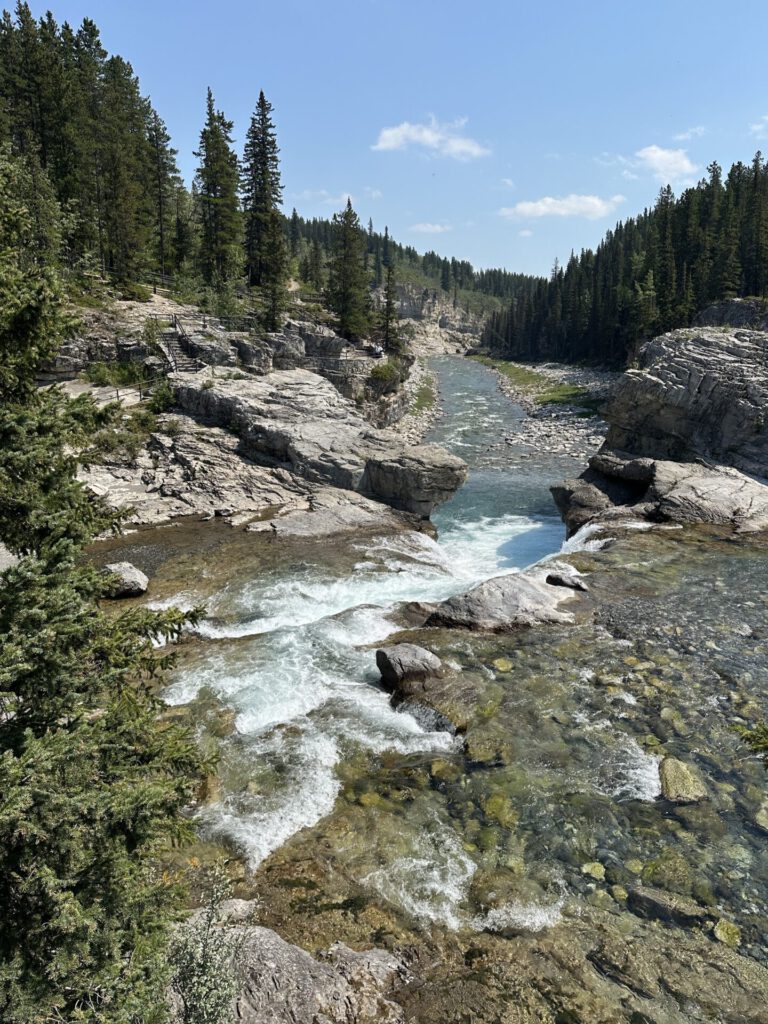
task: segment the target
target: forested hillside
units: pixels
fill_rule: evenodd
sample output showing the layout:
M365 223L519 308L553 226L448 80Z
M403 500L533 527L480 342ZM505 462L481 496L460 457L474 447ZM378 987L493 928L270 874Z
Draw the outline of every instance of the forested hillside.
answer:
M181 178L167 127L142 90L129 62L104 50L96 23L86 19L78 29L58 25L51 14L37 22L26 4L19 2L14 13L4 12L0 33L0 142L20 164L26 195L41 241L41 252L55 258L72 291L89 291L96 279L111 281L125 294L140 294L139 282L163 282L181 295L221 312L250 311L261 317L267 329L276 329L287 304L286 285L291 276L333 308L328 291L342 214L331 220L305 220L294 210L291 217L283 215L278 145L271 104L259 94L241 155L235 151L234 125L217 106L212 89L200 99L202 120L195 178L189 189ZM532 292L539 279L500 270L477 271L468 263L401 245L369 222L367 230L357 223L355 249L362 266L358 282L366 293L385 285L386 270L403 285L443 292L455 305L477 314L487 314ZM376 320L372 313L357 326L366 331Z
M548 281L541 280L527 295L491 317L483 337L487 346L508 358L528 360L589 361L622 364L630 358L639 342L658 333L688 324L696 312L711 302L731 297L750 296L764 297L768 288L768 169L759 151L750 165L734 163L725 179L717 163L708 167L708 177L676 199L670 187L662 188L654 208L615 227L595 249L572 255L564 269L556 264Z

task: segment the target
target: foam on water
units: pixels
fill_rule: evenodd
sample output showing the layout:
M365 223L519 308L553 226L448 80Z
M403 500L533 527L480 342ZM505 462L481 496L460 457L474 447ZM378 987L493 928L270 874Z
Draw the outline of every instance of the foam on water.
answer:
M467 922L460 906L466 899L468 887L477 869L474 862L464 850L455 832L434 814L428 828L423 828L413 842L413 852L408 856L402 856L365 876L363 882L380 893L385 898L416 918L458 929Z
M476 931L503 932L507 930L537 932L553 927L561 920L565 896L563 896L555 902L547 904L532 902L513 901L474 917L471 923Z

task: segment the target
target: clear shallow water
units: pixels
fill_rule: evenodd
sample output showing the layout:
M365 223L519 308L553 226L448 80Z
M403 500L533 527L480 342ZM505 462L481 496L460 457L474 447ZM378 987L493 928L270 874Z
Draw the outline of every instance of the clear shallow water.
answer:
M178 674L166 696L170 703L187 703L201 692L211 692L236 710L236 736L224 749L223 775L228 795L205 811L204 819L210 835L235 841L253 868L300 829L315 823L330 812L340 791L339 765L359 751L447 754L457 742L445 732L432 731L409 714L395 713L379 688L372 654L357 647L381 641L398 628L389 615L398 601L438 601L494 575L514 572L559 549L564 534L547 489L562 470L510 472L504 438L514 432L524 413L499 394L495 376L483 367L462 359L435 359L445 412L430 438L460 455L471 466L467 484L434 518L439 540L417 533L375 538L352 544L350 567L341 572L318 552L318 557L244 578L242 573L205 599L209 615L198 631L211 642ZM433 850L423 855L436 872L427 889L435 899L448 883L437 867L442 858ZM441 848L459 842L450 828L440 841L440 825L435 817L430 840ZM447 857L453 869L465 861L466 880L472 875L472 861L465 855ZM430 896L404 896L424 913ZM420 863L420 856L411 848L401 867ZM190 605L198 599L193 587L181 597ZM456 909L438 913L439 918L452 923Z
M556 922L567 900L587 900L620 916L626 906L618 892L641 883L691 897L739 922L745 951L763 958L768 941L768 844L755 819L765 799L765 769L745 753L732 725L753 722L764 704L768 674L768 599L764 595L765 553L705 532L642 528L589 562L606 541L589 528L562 548L580 552L598 608L598 621L490 637L432 630L427 643L457 671L458 694L445 711L468 724L462 743L432 728L434 717L394 712L378 683L371 646L396 630L392 607L400 601L442 599L482 579L517 569L560 549L563 534L547 486L582 469L569 458L510 463L504 438L513 434L523 413L498 393L494 376L482 366L450 358L438 360L445 412L432 438L461 453L472 467L468 483L435 517L440 540L414 533L325 544L273 545L256 552L248 535L234 533L213 553L196 552L153 580L153 591L178 602L207 603L208 616L167 697L178 704L214 694L231 713L235 729L220 742L222 797L201 813L206 835L233 844L253 868L269 859L254 884L267 887L265 907L276 894L269 876L297 885L306 864L323 864L343 891L426 925L483 930L540 930ZM674 807L659 799L658 761L667 753L690 763L707 781L709 799L701 805Z

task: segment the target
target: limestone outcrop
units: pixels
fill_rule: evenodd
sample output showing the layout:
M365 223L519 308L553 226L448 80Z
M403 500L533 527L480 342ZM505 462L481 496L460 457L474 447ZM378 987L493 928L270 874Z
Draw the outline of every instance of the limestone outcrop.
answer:
M741 532L768 529L768 331L728 326L728 321L765 324L755 304L744 301L713 306L700 317L717 321L725 326L700 326L670 332L650 341L641 350L639 367L626 371L605 413L610 426L603 447L589 460L589 469L580 477L553 488L553 494L571 534L587 522L630 514L658 521L731 525Z
M208 370L195 374L176 374L170 378L179 408L201 422L226 427L239 438L239 452L262 466L284 469L309 482L354 491L399 509L425 518L459 488L466 478L467 468L463 461L435 445L407 447L394 434L370 428L351 402L344 398L329 381L307 370L277 371L265 377L255 378L239 375L213 377Z
M407 976L403 962L386 950L373 949L357 952L338 942L317 959L300 948L285 941L273 931L262 927L242 929L242 943L237 953L238 974L243 980L235 1002L233 1018L246 1024L346 1024L402 1024L404 1017L403 1009L389 997L402 986Z
M488 580L439 604L426 620L425 627L462 628L486 632L501 632L542 623L569 623L573 621L572 613L561 609L561 605L573 599L573 589L549 584L541 577L542 570L538 569L533 573L517 573Z
M275 536L329 537L352 531L396 531L414 528L413 518L357 493L313 484L283 469L259 465L241 453L239 437L220 427L202 427L191 417L175 415L161 418L158 432L152 434L136 458L114 453L79 475L88 488L117 507L130 507L132 525L154 525L182 516L221 517L234 525L249 524L246 529Z

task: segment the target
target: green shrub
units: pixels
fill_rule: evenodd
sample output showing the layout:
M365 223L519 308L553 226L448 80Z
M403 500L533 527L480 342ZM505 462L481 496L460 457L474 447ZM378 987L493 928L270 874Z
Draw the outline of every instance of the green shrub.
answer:
M166 380L162 380L153 390L149 403L149 407L152 413L159 414L169 411L175 404L175 396L173 390Z
M149 302L152 295L151 289L146 285L136 282L124 282L119 285L120 299L143 302Z
M401 371L399 365L393 360L389 360L376 365L371 371L368 381L370 389L378 396L396 392L401 382Z
M196 918L179 929L169 950L169 962L171 970L171 987L180 1004L179 1024L222 1024L230 1019L230 1007L238 989L238 978L233 963L238 947L242 944L242 938L229 932L219 924L221 903L231 894L231 886L222 867L217 865L213 872L206 905Z

